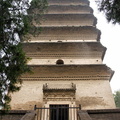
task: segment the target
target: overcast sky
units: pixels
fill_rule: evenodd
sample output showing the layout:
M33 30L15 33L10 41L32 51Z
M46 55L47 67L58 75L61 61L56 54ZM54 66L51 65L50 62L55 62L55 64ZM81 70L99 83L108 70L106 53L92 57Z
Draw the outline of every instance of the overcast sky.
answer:
M107 64L107 66L111 68L111 69L115 71L114 75L111 80L111 83L110 81L111 87L113 92L117 90L120 90L120 37L119 39L120 33L120 25L113 25L110 23L108 24L103 14L99 12L98 13L97 7L95 3L95 0L90 0L90 5L94 10L94 14L97 18L98 19L97 28L102 32L101 36L101 40L100 40L101 42L107 49L104 59L103 63Z

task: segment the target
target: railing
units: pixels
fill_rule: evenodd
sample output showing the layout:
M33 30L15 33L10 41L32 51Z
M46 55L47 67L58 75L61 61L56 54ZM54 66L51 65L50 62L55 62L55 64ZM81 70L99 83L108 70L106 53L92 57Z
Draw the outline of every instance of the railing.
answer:
M43 107L45 108L39 108L35 105L34 109L36 110L36 115L37 113L36 118L36 120L78 120L77 112L80 110L80 107L71 107L63 105L64 106L54 105L53 105L48 108Z

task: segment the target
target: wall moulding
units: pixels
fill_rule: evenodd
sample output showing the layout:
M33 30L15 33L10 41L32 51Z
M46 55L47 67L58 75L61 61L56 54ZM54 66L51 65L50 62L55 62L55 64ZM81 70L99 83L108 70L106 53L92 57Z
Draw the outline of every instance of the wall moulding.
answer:
M74 81L78 80L76 81L83 80L109 80L110 78L110 76L78 76L80 77L77 76L75 77L67 77L67 78L65 77L59 78L60 77L56 78L57 77L48 78L50 77L46 78L39 78L41 77L37 78L37 77L32 78L28 77L24 78L20 78L24 81L62 81L60 80L68 81L72 81L70 80Z

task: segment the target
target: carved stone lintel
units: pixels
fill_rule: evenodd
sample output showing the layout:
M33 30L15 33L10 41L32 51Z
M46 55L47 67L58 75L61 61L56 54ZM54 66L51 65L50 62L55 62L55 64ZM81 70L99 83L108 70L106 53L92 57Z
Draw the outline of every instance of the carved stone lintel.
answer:
M68 84L65 85L65 84L58 85L57 83L57 85L53 84L51 85L46 83L46 84L43 85L43 100L46 101L74 101L75 99L76 85L74 83Z

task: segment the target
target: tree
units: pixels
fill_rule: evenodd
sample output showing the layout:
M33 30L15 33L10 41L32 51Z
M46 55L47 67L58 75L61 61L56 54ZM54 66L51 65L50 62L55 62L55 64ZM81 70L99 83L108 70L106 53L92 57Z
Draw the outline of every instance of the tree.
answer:
M120 107L120 90L118 91L116 91L114 95L114 99L115 101L116 107Z
M32 0L30 3L29 0L0 0L0 107L3 109L9 109L10 107L9 103L11 99L10 94L11 93L20 90L22 81L20 78L23 73L31 71L30 70L30 69L27 65L28 58L26 57L24 52L23 51L21 42L24 41L25 37L25 35L29 33L31 28L32 26L33 28L32 20L35 18L27 14L27 10L32 11L36 6L34 5L37 5L38 10L43 10L43 9L46 5L46 0ZM31 6L32 4L32 8Z
M98 10L104 13L106 17L106 19L109 21L107 22L112 22L114 24L118 23L119 25L120 23L120 0L96 0L96 1L98 5Z
M0 40L0 106L3 108L9 109L10 108L9 103L11 99L10 97L10 93L13 92L17 91L20 89L20 85L17 84L21 83L21 81L19 77L20 77L20 75L28 71L29 69L27 65L26 66L27 60L27 59L25 56L25 55L22 50L22 46L20 42L21 42L22 36L26 32L27 32L24 22L23 18L24 14L25 10L24 12L25 4L23 7L24 2L19 0L18 1L14 0L0 0ZM23 5L20 5L21 4Z

